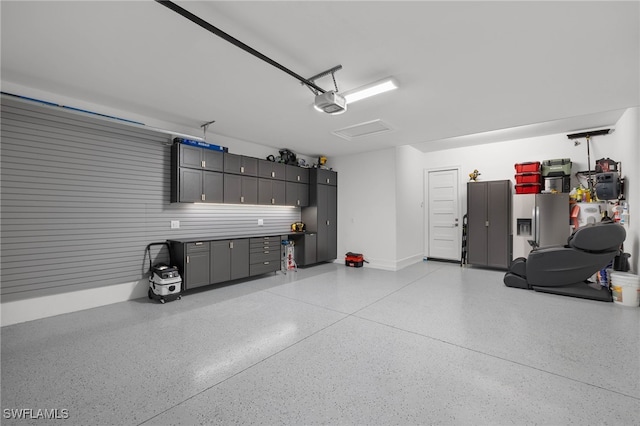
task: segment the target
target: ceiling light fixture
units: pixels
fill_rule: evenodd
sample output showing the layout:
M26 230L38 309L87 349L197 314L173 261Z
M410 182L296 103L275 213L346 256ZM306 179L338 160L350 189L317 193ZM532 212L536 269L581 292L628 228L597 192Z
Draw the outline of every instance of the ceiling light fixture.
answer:
M348 104L379 94L399 88L399 82L393 77L388 77L343 93L342 95L346 100Z

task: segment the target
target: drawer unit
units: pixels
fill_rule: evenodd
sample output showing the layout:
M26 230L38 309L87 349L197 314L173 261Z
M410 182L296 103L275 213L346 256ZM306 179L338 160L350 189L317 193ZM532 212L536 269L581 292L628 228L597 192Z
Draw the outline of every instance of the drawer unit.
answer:
M251 276L263 274L280 270L281 244L281 236L265 236L267 237L253 238L250 239L250 274Z

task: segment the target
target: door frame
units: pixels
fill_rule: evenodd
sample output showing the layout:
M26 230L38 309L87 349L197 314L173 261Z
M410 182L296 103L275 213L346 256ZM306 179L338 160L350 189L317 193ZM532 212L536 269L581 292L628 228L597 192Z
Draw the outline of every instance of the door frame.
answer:
M457 232L458 234L458 239L461 243L462 237L462 233L463 223L461 214L462 208L462 202L464 198L461 193L463 186L459 183L461 182L462 166L458 165L452 165L454 166L431 168L427 168L423 169L423 231L423 258L424 260L428 259L429 243L430 238L429 217L429 199L428 195L429 181L429 173L442 171L453 170L457 171L458 191L457 215L460 219Z

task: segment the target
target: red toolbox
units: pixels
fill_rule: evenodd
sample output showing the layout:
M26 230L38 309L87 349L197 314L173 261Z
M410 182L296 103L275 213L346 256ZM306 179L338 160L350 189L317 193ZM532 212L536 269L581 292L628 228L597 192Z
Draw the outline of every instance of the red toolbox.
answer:
M539 172L540 170L540 162L526 162L522 163L516 163L515 166L516 173L521 174L519 173L524 173Z
M523 183L521 184L516 184L515 187L516 194L531 194L540 193L541 191L541 184L539 183Z
M541 173L539 172L531 172L527 173L519 173L515 175L516 184L533 183L541 183Z
M365 262L363 255L364 254L348 252L345 256L345 264L346 266L355 267L362 267L364 262Z

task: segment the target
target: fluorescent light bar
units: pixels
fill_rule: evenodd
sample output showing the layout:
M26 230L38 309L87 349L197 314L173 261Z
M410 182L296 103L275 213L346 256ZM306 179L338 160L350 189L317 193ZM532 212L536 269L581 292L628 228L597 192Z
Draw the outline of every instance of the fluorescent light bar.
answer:
M389 77L343 93L342 95L346 100L348 104L382 93L399 88L399 82L394 77Z

